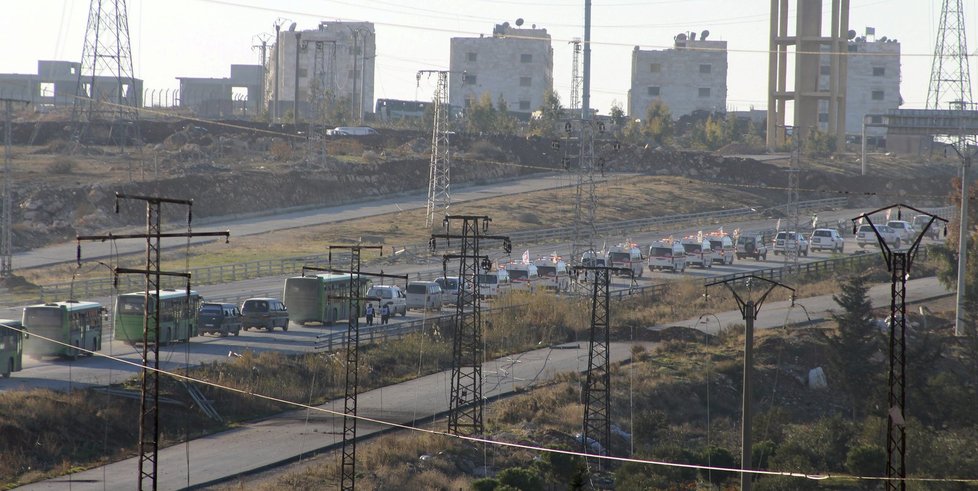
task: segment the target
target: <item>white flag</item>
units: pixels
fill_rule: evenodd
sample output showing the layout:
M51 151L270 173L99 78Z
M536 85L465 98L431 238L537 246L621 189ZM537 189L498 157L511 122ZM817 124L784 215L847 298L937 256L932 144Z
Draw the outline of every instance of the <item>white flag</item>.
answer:
M780 217L777 221L776 226L776 230L780 231L781 221L781 220Z
M521 260L522 264L529 264L530 262L530 257L529 250L526 250L522 255L522 256Z

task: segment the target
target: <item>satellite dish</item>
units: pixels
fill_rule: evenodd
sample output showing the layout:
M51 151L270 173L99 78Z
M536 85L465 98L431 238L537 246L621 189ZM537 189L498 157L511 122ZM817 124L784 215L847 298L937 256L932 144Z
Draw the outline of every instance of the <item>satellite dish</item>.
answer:
M289 27L289 32L294 32L296 27L297 27L297 23L295 22L293 22Z
M848 40L852 40L856 37L856 33L857 34L855 30L849 30L847 33L847 38Z
M884 36L879 39L880 42L887 42L888 38L885 36Z
M700 35L700 39L703 41L705 41L710 34L710 31L708 30L703 30Z
M687 38L686 34L684 33L679 33L675 38L676 41L685 41Z
M522 18L517 18L515 22L515 25L518 27L522 26L524 22L524 19Z

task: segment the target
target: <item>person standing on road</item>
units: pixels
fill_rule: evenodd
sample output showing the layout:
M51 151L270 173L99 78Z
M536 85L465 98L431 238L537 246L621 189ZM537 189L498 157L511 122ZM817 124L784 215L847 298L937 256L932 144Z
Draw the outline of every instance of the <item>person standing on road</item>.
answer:
M390 315L390 309L389 305L384 304L381 308L381 324L384 325L388 324L389 319Z
M368 303L367 307L366 308L366 323L367 327L372 325L375 312L372 304Z

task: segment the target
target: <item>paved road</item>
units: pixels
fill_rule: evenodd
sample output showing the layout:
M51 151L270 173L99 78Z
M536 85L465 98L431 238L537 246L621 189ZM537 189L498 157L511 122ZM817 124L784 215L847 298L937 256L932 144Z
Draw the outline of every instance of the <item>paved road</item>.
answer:
M205 223L195 223L195 229L210 231L230 230L233 237L252 235L273 231L338 222L375 215L422 208L426 206L426 194L416 193L399 197L390 197L338 206L326 207L260 217L242 218L210 219ZM506 182L479 186L453 188L452 202L456 203L563 187L575 185L567 174L552 174L528 177ZM72 242L21 252L13 255L12 262L15 271L30 268L73 261L76 257L76 243ZM96 243L83 244L83 254L86 259L109 257L113 252L110 243ZM137 240L117 241L118 254L145 251L145 243ZM630 174L609 176L608 180L627 178ZM184 245L187 241L174 239L171 244ZM192 242L206 242L201 239Z
M342 442L343 427L342 414L344 401L340 399L319 407L335 413L304 410L290 411L265 420L243 425L235 429L164 449L159 452L158 490L167 490L207 484L298 459L300 455L307 455L330 448ZM424 423L447 411L450 388L450 370L399 384L363 393L358 397L358 414L371 419L401 424ZM544 349L490 361L483 365L485 397L489 398L545 383L561 373L582 372L587 369L587 343L563 345L560 349ZM128 490L136 488L138 459L132 458L114 464L23 487L27 490ZM613 362L626 361L630 356L632 343L611 343L609 359ZM386 429L387 425L364 421L358 424L358 436L364 436ZM437 430L444 430L444 421L433 426Z

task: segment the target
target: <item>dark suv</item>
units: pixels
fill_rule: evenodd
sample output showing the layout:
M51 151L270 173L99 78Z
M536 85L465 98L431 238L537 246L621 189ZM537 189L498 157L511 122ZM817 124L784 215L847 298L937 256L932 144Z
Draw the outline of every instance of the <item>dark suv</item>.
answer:
M243 315L242 325L244 329L255 328L263 328L271 332L276 327L281 327L283 331L288 331L289 317L286 307L280 300L272 298L253 298L245 300L242 304L241 310Z
M242 327L242 316L240 311L235 304L225 303L201 303L199 313L199 334L216 333L223 337L232 334L238 336Z

